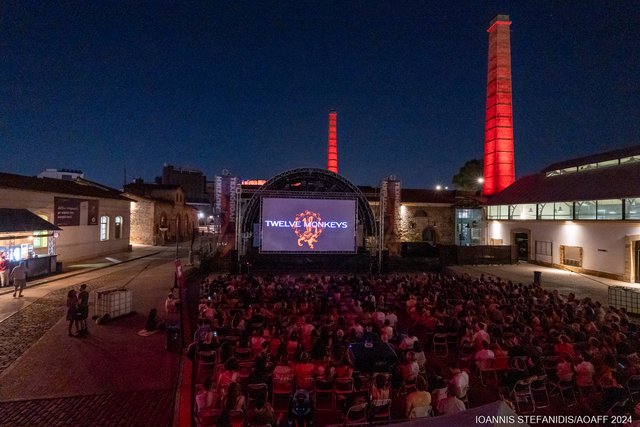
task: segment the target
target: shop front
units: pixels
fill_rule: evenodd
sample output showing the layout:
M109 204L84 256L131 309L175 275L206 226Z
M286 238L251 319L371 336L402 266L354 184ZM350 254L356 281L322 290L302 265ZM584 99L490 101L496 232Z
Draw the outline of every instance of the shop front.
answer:
M56 239L61 229L55 225L50 223L27 209L18 209L0 208L0 251L4 252L9 270L21 261L25 261L28 278L33 278L54 273L57 269Z

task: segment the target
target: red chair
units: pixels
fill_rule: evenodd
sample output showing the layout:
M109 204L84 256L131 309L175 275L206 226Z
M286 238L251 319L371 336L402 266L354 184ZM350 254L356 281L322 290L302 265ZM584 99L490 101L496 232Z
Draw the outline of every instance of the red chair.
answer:
M392 403L391 399L383 399L381 400L376 400L372 402L371 413L370 420L372 425L379 424L377 423L387 424L391 421L391 407Z
M293 380L285 380L274 378L272 384L273 382L272 399L272 406L275 411L278 407L276 403L278 397L284 398L285 401L284 410L288 409L290 398L293 391Z
M333 410L333 379L316 378L314 387L314 391L315 409L319 411L322 410ZM328 407L321 407L320 402L325 399L322 399L322 396L329 396L326 400L328 403Z
M197 413L196 418L197 427L219 426L221 421L220 416L220 410L216 409L208 409L206 410L202 410Z
M332 408L336 410L336 403L338 399L342 398L346 398L353 393L353 378L336 378L334 384L333 395Z

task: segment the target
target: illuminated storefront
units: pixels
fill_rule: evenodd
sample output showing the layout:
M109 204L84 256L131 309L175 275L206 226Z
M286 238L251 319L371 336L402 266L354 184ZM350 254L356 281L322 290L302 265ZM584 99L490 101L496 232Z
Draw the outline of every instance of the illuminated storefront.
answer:
M49 274L55 271L57 265L56 240L61 229L26 209L20 209L0 208L0 251L4 252L7 260L11 266L25 260L29 278Z

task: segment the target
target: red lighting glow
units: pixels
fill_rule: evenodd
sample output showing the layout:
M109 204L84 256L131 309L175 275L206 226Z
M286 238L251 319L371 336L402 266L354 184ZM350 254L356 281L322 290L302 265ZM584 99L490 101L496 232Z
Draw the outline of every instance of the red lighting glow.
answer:
M338 173L338 165L337 142L337 114L334 110L329 113L329 123L328 146L328 158L327 169L333 172Z
M514 150L512 101L511 66L510 41L510 24L509 17L505 15L498 15L492 22L488 30L489 36L487 91L484 156L484 172L483 195L491 195L500 191L507 187L515 181Z

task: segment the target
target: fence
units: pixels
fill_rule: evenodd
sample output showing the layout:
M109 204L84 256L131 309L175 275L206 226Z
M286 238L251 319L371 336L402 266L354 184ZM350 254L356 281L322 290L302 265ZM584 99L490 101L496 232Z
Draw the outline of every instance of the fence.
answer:
M608 288L608 305L626 309L628 313L640 314L640 292L631 288L620 286L613 286Z
M447 246L443 245L438 247L439 254L442 265L453 265L451 264L466 265L497 264L512 264L512 247L507 245L459 246Z

